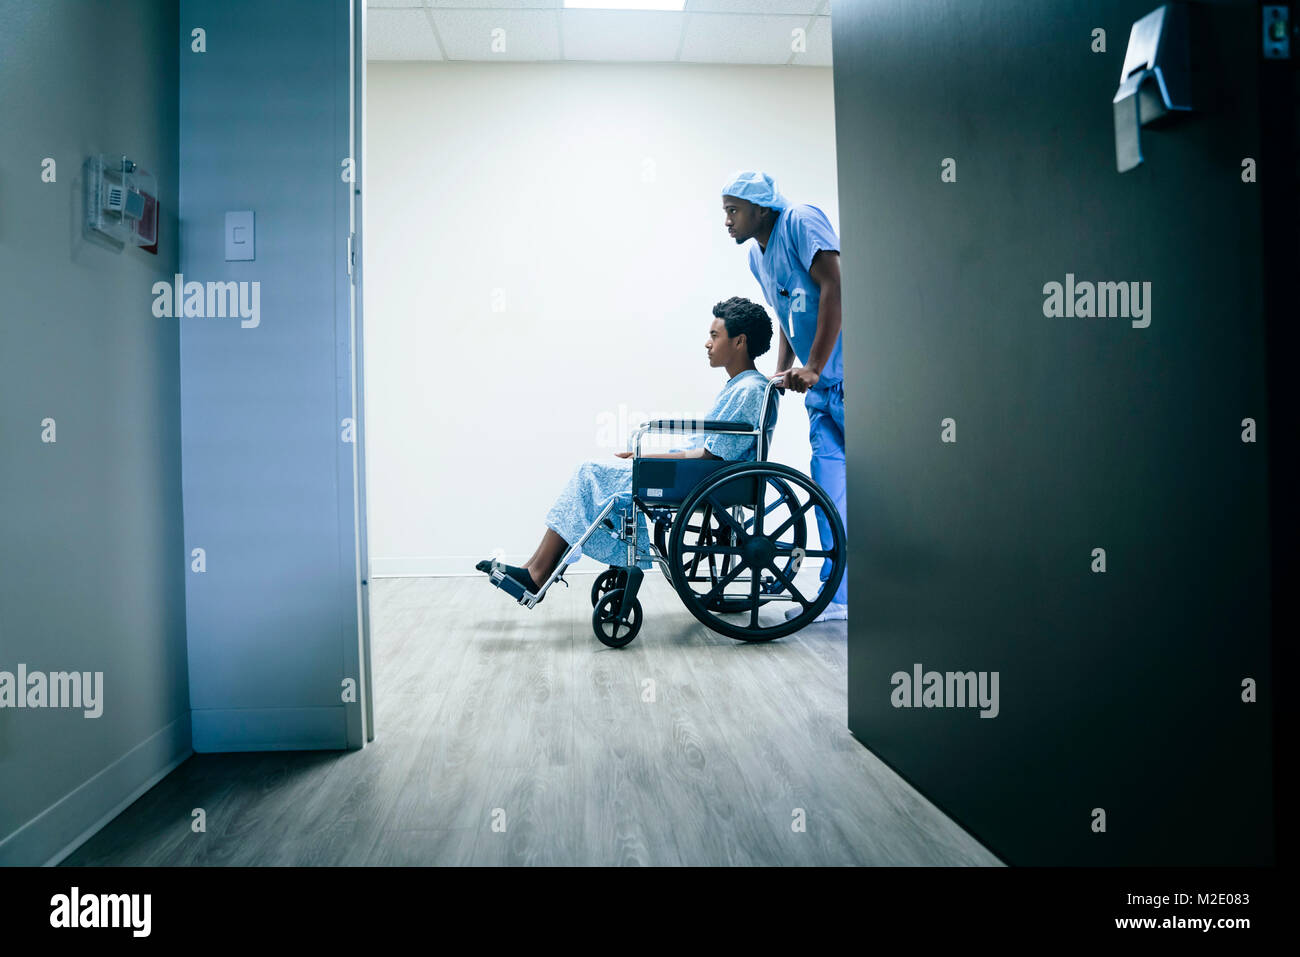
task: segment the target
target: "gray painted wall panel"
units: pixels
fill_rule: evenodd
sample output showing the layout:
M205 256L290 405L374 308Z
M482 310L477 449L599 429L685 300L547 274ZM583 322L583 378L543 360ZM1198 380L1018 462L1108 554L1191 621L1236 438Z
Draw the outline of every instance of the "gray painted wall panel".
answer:
M0 863L42 864L130 794L189 753L185 628L178 339L176 322L152 317L151 285L174 274L177 264L177 8L165 0L8 0L0 6L0 369L0 669L103 671L103 717L86 720L80 711L0 708ZM159 254L108 248L83 237L82 163L91 153L123 151L158 177L161 215ZM57 162L56 182L41 182L41 163L48 156ZM56 419L56 443L41 443L41 420Z
M320 734L293 731L318 723L305 709L336 708L343 714L339 683L355 674L357 615L351 515L351 447L340 441L341 420L348 415L346 250L348 186L340 180L341 162L348 153L348 4L307 0L279 3L187 1L180 4L182 36L199 27L206 31L206 53L184 52L181 61L182 268L187 281L258 281L261 289L260 326L244 329L236 319L182 319L181 362L187 548L206 549L206 572L187 576L191 695L194 711L211 711L196 726L195 750L239 750L247 746L240 724L228 717L239 709L303 709L301 714L285 714L281 739L258 744L273 748L323 748ZM224 213L247 208L256 214L256 261L224 261ZM347 747L346 733L331 746Z

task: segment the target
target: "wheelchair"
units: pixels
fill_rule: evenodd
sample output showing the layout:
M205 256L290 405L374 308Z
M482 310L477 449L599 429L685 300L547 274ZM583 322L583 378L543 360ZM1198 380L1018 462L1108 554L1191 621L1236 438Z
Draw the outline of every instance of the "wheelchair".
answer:
M612 566L596 577L591 590L592 626L596 638L609 647L622 648L636 638L643 621L638 592L645 575L637 560L657 563L693 616L711 630L742 642L763 642L787 636L815 620L834 596L846 569L846 536L838 508L808 475L766 459L775 425L780 388L769 379L757 429L744 422L705 420L655 420L641 425L633 434L632 500L616 512L617 499L611 501L578 541L574 541L536 594L506 575L499 561L494 561L488 579L531 610L562 575L575 551L603 526L627 544L627 566ZM756 436L755 460L642 458L640 454L641 439L649 433L718 433ZM802 562L813 557L832 564L821 593L809 598L794 582ZM816 527L814 508L826 517L833 541L811 549L809 527ZM654 527L648 554L637 545L638 514ZM787 620L783 609L794 603L802 610Z

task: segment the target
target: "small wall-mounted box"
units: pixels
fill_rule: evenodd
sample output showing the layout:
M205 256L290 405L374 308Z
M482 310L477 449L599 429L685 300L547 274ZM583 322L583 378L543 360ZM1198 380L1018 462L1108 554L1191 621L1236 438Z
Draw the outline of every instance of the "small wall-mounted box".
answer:
M84 168L86 229L124 245L151 246L157 242L157 179L124 155L96 154L87 159Z

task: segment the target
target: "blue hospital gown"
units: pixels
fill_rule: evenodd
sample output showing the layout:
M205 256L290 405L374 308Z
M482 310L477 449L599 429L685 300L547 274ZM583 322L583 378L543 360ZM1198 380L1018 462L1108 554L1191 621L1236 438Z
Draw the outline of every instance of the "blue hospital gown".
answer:
M546 516L546 525L571 544L579 540L613 498L618 501L607 517L617 527L632 498L632 460L622 459L613 463L590 461L580 464ZM768 377L756 370L746 370L727 381L706 417L714 420L741 421L757 427ZM705 433L694 435L682 450L698 448L702 439L705 447L716 456L732 461L751 460L756 457L755 437L749 436ZM606 564L624 567L627 563L627 544L602 523L578 551L569 557L571 563L584 554ZM644 514L637 513L637 566L646 569L653 567L649 556L649 539Z

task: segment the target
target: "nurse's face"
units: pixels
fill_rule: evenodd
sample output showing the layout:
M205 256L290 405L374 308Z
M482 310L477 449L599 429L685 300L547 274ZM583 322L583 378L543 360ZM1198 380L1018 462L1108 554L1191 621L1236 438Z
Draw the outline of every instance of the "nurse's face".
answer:
M733 338L728 336L724 320L715 317L712 322L706 344L706 349L711 367L726 367L738 353L746 348L746 340L743 333Z
M730 236L734 238L738 245L754 237L762 220L762 208L747 200L732 196L723 196L723 205L726 227Z

